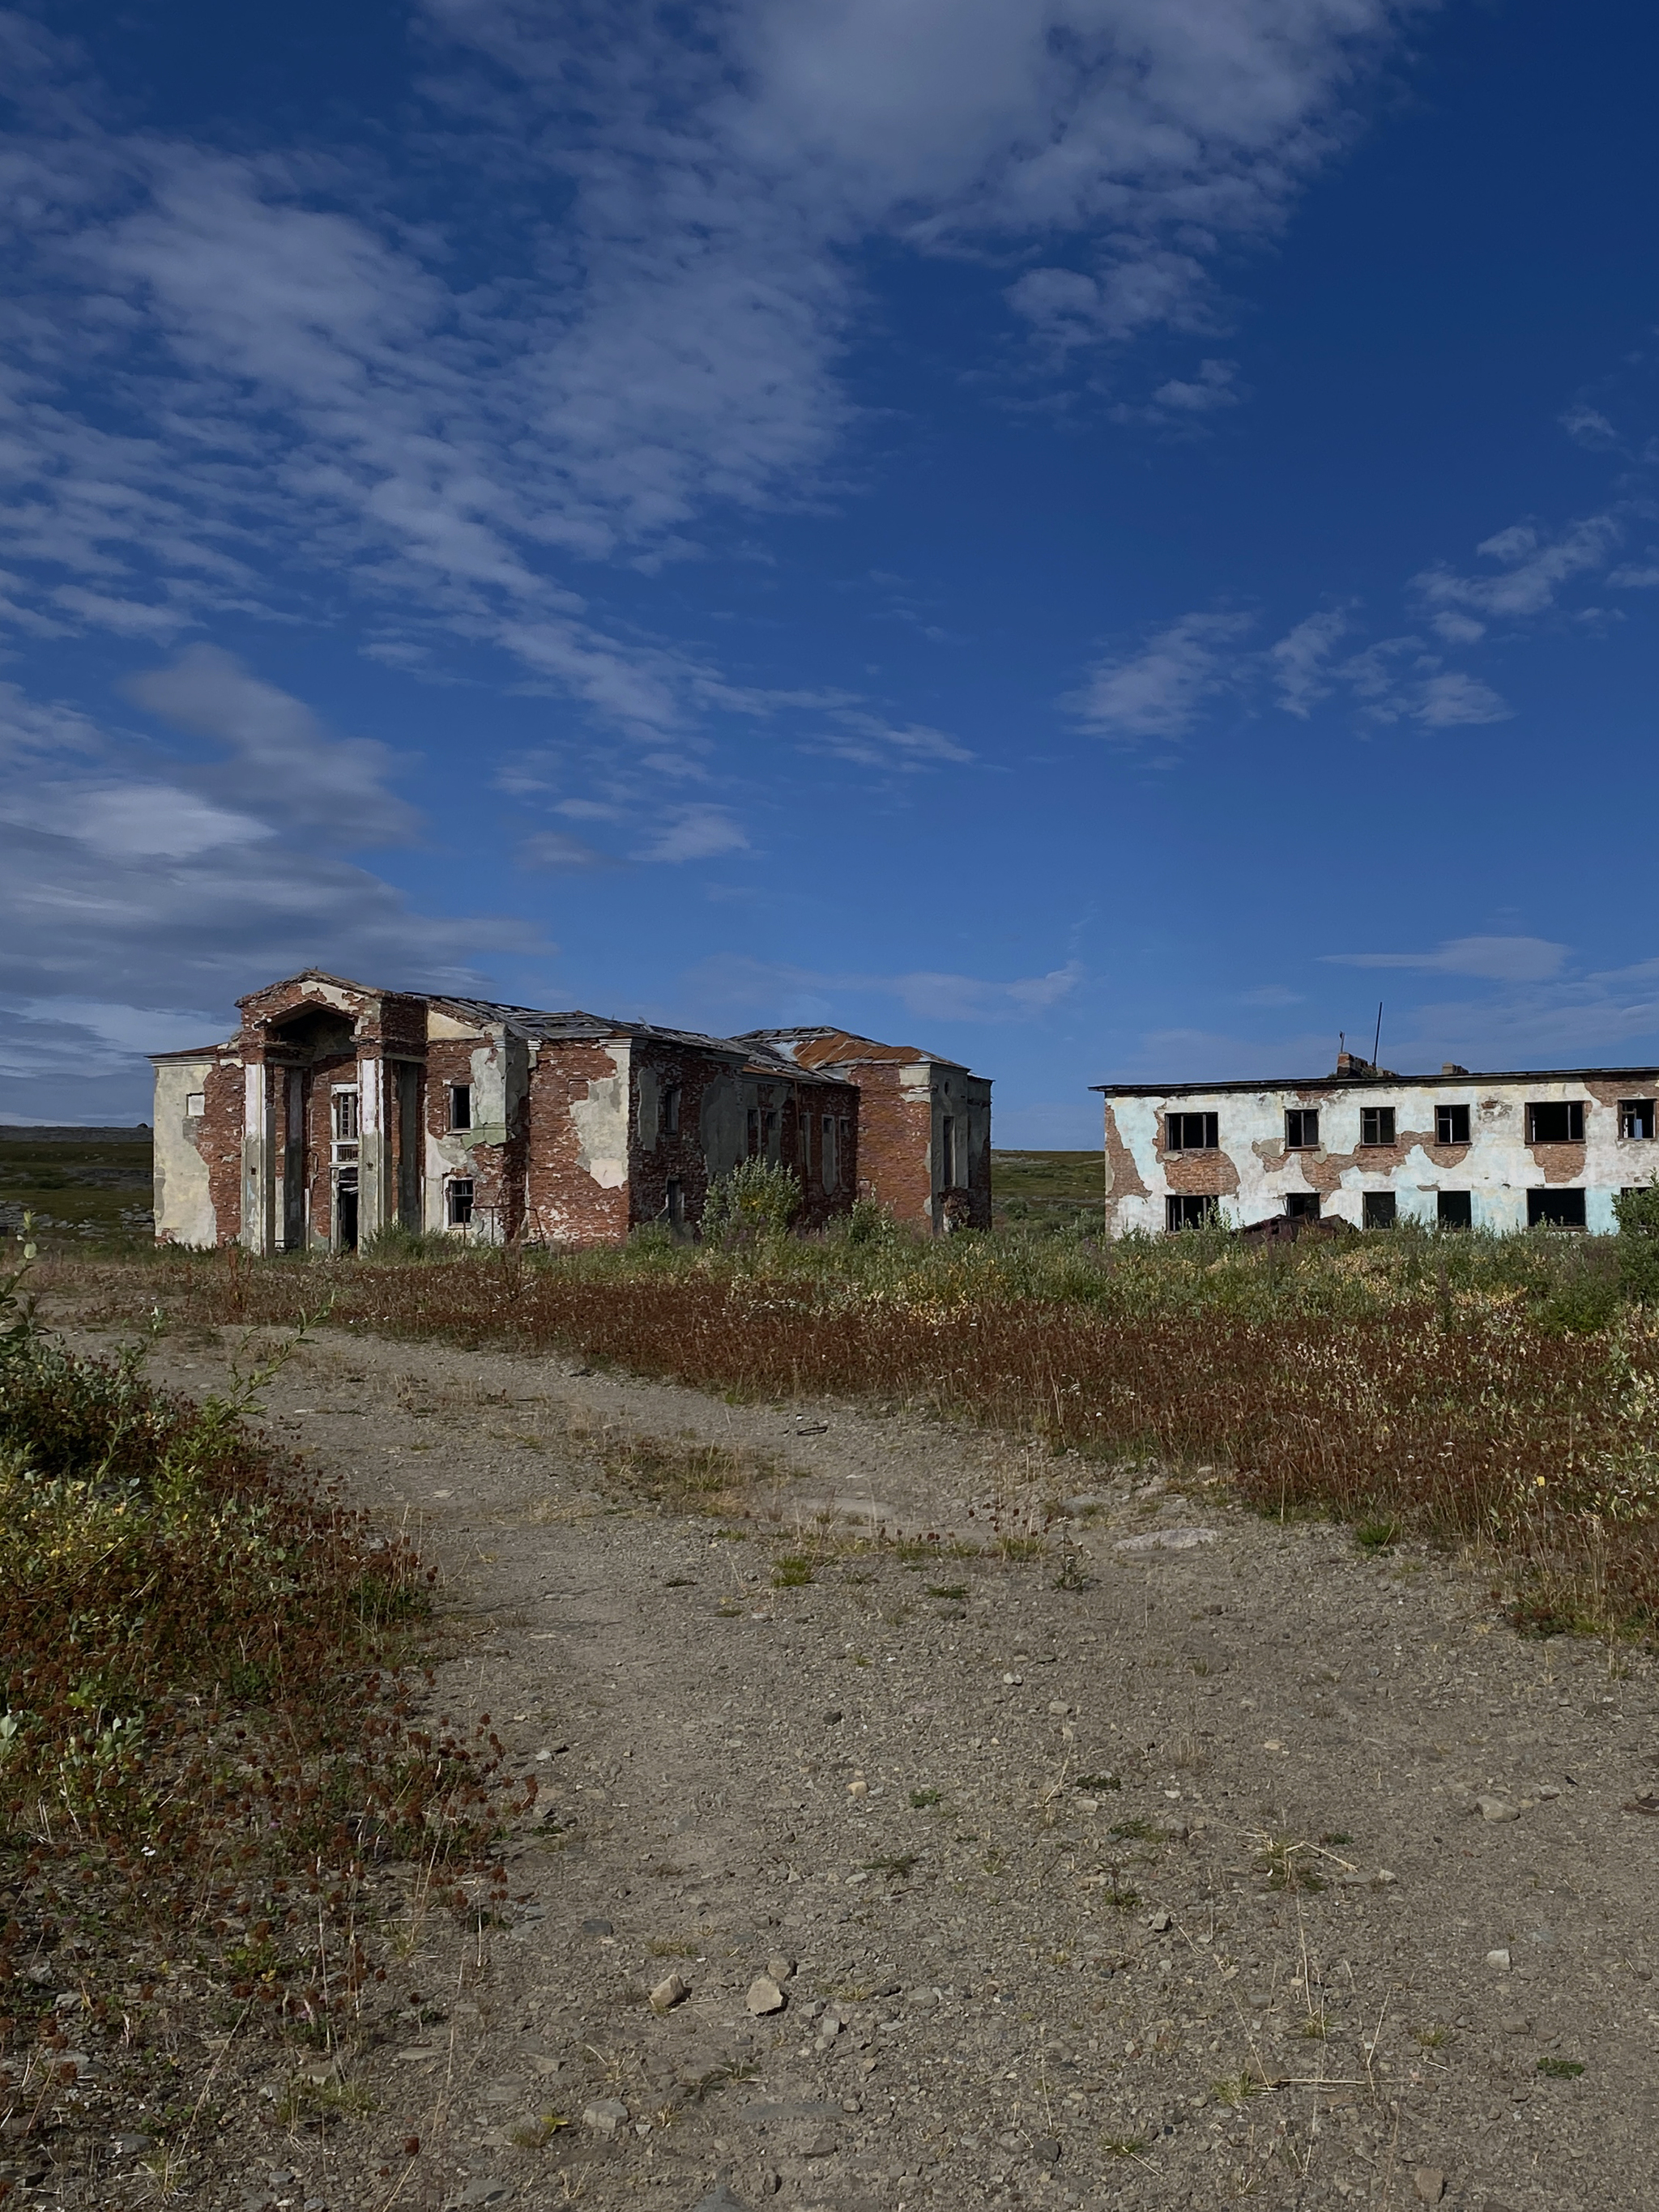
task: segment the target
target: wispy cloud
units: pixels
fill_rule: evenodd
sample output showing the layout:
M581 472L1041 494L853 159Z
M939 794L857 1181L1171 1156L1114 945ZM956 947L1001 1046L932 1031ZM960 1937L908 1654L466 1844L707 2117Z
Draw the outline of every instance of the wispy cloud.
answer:
M644 862L675 864L705 860L749 848L746 833L725 808L711 805L697 805L672 810L658 833L635 855Z
M703 962L687 980L702 1002L715 1010L710 1018L735 1028L762 1018L787 1019L843 1020L854 1028L872 1017L858 1012L860 1001L891 1000L916 1021L991 1023L1033 1018L1069 1000L1085 980L1085 970L1076 960L1038 976L1000 980L939 970L914 970L891 974L825 971L734 955Z
M1085 727L1108 738L1178 739L1191 731L1205 706L1236 681L1236 649L1253 625L1248 614L1194 612L1152 633L1139 650L1097 662L1083 686L1065 702Z
M1328 963L1371 969L1397 969L1449 974L1510 983L1544 981L1559 975L1568 953L1567 946L1533 936L1469 936L1447 941L1431 951L1421 952L1364 952L1322 956Z
M1478 554L1497 565L1498 574L1463 575L1440 563L1424 570L1413 579L1413 586L1428 609L1450 611L1459 617L1455 635L1464 640L1480 633L1473 629L1474 619L1517 623L1541 615L1553 607L1564 586L1575 577L1604 568L1622 533L1618 518L1605 513L1575 522L1552 540L1533 522L1517 523L1489 537L1475 548Z

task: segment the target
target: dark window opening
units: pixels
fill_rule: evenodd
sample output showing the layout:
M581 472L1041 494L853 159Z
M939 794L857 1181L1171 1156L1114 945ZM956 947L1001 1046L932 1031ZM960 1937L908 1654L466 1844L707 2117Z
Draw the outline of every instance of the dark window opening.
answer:
M956 1150L956 1122L954 1117L946 1115L942 1120L939 1183L941 1188L951 1188L956 1181L955 1153Z
M1575 1101L1531 1103L1527 1107L1527 1140L1530 1145L1583 1141L1583 1102Z
M471 1085L456 1085L450 1087L450 1128L455 1131L469 1131L472 1126L472 1096Z
M1389 1107L1372 1107L1361 1109L1361 1146L1393 1146L1396 1141L1396 1123L1395 1109Z
M761 1148L761 1115L758 1109L750 1109L747 1115L747 1150L749 1157L753 1158L758 1155Z
M664 1212L664 1218L671 1226L679 1226L684 1221L683 1185L680 1180L670 1178L666 1182Z
M820 1161L823 1187L826 1192L834 1192L838 1187L838 1164L836 1152L836 1127L834 1116L822 1115Z
M682 1091L679 1085L666 1086L662 1093L660 1124L664 1133L672 1135L679 1133Z
M473 1216L474 1197L474 1182L469 1178L457 1178L449 1182L447 1188L448 1224L453 1226L465 1226L470 1224Z
M1470 1140L1469 1108L1467 1104L1439 1103L1436 1109L1436 1140L1442 1145L1467 1145Z
M1528 1219L1529 1227L1544 1225L1581 1230L1586 1227L1586 1197L1583 1189L1553 1188L1533 1188L1528 1191Z
M359 1196L357 1173L356 1170L341 1170L336 1180L335 1201L335 1246L339 1251L354 1251L357 1249Z
M1218 1200L1214 1195L1181 1194L1165 1197L1166 1231L1172 1232L1200 1228L1217 1221L1219 1213Z
M1317 1109L1288 1109L1285 1114L1285 1143L1288 1149L1314 1149L1319 1146L1319 1114Z
M1619 1103L1619 1136L1623 1139L1649 1140L1654 1138L1656 1103L1654 1099L1622 1099Z
M1362 1200L1362 1218L1364 1227L1368 1230L1392 1228L1396 1225L1398 1215L1397 1195L1392 1191L1363 1193Z
M1212 1112L1169 1113L1165 1117L1165 1135L1166 1149L1172 1152L1217 1149L1218 1145L1218 1115Z
M1463 1191L1440 1190L1437 1195L1437 1218L1438 1226L1443 1229L1468 1230L1473 1227L1472 1194Z
M1321 1216L1322 1197L1317 1192L1290 1192L1285 1194L1285 1218L1318 1219Z

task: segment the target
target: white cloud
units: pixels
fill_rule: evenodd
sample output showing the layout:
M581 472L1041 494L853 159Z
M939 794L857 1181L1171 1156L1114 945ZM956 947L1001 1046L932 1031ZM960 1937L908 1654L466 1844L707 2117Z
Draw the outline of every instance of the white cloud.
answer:
M1240 614L1194 612L1153 633L1139 652L1102 660L1091 671L1084 686L1065 702L1085 726L1105 737L1176 739L1189 732L1202 708L1236 679L1230 650L1249 631L1251 617Z
M1649 589L1659 587L1659 563L1650 558L1647 562L1626 564L1610 571L1607 579L1610 585L1621 589Z
M939 763L966 763L975 757L971 751L944 732L922 724L896 725L865 709L836 707L829 711L832 726L804 741L805 750L828 753L866 766L911 773Z
M569 835L556 831L544 831L532 835L521 842L517 851L520 864L532 869L569 872L592 872L610 869L620 865L614 858Z
M271 836L271 828L250 816L222 809L190 792L161 783L99 782L85 781L41 783L13 791L0 799L0 820L70 838L113 858L188 859L227 845L243 845Z
M224 780L240 795L356 847L406 841L416 829L414 811L386 787L396 757L376 740L333 738L303 702L248 672L231 654L208 645L188 647L170 667L133 676L125 685L129 696L173 727L216 740L229 749L233 760Z
M1328 672L1330 654L1351 627L1350 613L1346 608L1320 612L1302 619L1267 651L1267 659L1276 690L1278 705L1304 720L1315 705L1330 695L1332 687Z
M1009 257L1061 255L1079 267L1029 268L1011 288L1017 310L1071 343L1203 323L1217 257L1273 233L1304 180L1350 132L1354 88L1400 27L1396 0L744 0L690 17L623 0L605 21L531 0L427 0L432 112L410 124L422 161L455 165L443 219L410 222L381 167L352 152L234 154L115 126L70 50L9 17L9 87L21 106L5 195L22 264L15 297L52 296L54 324L25 325L4 392L0 497L15 570L0 609L38 630L92 625L163 640L229 607L331 615L337 582L392 611L397 629L369 649L414 669L435 634L496 647L617 726L651 738L686 726L715 677L697 655L611 628L588 607L576 563L678 558L713 517L814 497L853 417L840 367L864 311L856 255L866 246L976 259L1005 288ZM1231 398L1224 362L1165 383L1155 406L1189 419ZM104 398L95 420L79 403L88 376Z
M724 808L710 805L697 805L672 811L660 831L635 856L643 862L680 863L716 857L724 854L747 849L749 842L745 833Z
M1441 657L1427 650L1419 638L1404 636L1379 641L1336 667L1334 675L1349 685L1366 719L1385 725L1412 719L1428 727L1485 724L1507 718L1513 711L1492 688L1462 672L1445 671Z
M1085 971L1076 960L1041 975L1000 981L948 971L915 970L895 974L828 973L739 956L725 956L704 962L687 979L714 1023L736 1029L757 1018L843 1022L858 1033L873 1033L866 1025L888 1018L857 1012L860 1000L891 1000L918 1021L980 1023L1030 1019L1066 1002L1085 980Z
M1604 414L1583 403L1576 403L1563 412L1559 421L1574 441L1592 450L1606 450L1617 444L1617 434L1613 424Z
M1412 584L1431 609L1468 609L1489 619L1520 621L1542 614L1553 606L1563 586L1577 575L1602 568L1622 534L1618 519L1606 513L1572 524L1554 541L1547 540L1532 522L1514 525L1481 542L1476 552L1499 565L1502 574L1462 576L1438 564L1413 577Z
M1376 952L1322 956L1328 963L1373 969L1399 969L1435 971L1511 983L1544 981L1559 975L1569 948L1550 940L1518 936L1472 936L1448 941L1429 952Z

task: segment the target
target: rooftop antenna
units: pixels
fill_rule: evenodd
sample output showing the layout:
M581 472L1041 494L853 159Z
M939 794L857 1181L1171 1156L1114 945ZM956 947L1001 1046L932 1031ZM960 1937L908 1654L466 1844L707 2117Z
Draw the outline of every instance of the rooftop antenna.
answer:
M1372 1060L1372 1065L1374 1071L1378 1064L1378 1055L1380 1052L1380 1034L1383 1009L1383 1001L1379 1001Z

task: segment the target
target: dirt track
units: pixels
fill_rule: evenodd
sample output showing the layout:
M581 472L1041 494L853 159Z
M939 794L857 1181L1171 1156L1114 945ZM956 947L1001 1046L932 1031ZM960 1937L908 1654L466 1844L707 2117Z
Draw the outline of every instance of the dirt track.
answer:
M1653 2081L1659 1820L1625 1808L1659 1786L1654 1668L1592 1647L1516 1641L1471 1572L1408 1555L1368 1559L1338 1529L1277 1527L1140 1479L1103 1486L1085 1465L842 1407L749 1407L537 1361L335 1335L301 1353L270 1393L271 1425L438 1560L456 1645L434 1703L458 1714L485 1712L542 1796L511 1853L507 1927L469 1938L441 1913L411 1918L403 1964L377 1991L326 2089L346 2118L270 2124L283 2063L244 2076L188 2200L203 2207L727 2206L1232 2205L1641 2208L1659 2200L1659 2100ZM638 1438L721 1444L753 1470L708 1516L648 1504L618 1463ZM203 1390L222 1372L222 1352L173 1342L155 1355L156 1379ZM816 1549L811 1580L775 1588L776 1560ZM1121 1551L1124 1540L1196 1528L1213 1540ZM771 1971L787 2005L757 2016L747 1993ZM690 1994L659 2013L647 1993L678 1972Z

